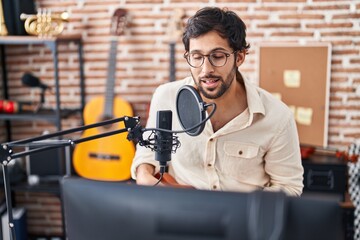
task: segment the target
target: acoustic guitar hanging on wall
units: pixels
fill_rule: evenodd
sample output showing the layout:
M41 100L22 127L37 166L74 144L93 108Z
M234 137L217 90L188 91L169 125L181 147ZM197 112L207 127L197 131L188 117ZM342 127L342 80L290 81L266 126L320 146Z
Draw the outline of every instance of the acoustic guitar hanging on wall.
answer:
M185 17L185 13L183 9L177 8L179 9L175 9L169 20L169 23L167 27L167 33L169 41L170 54L169 81L172 82L176 80L176 63L175 58L176 48L176 44L178 40L181 36L183 32L183 18Z
M127 140L126 134L117 134L111 136L78 144L74 150L73 159L73 164L76 172L82 177L95 180L112 181L120 181L130 179L130 169L135 152L135 147L133 143ZM114 91L116 67L116 60L118 40L118 36L123 34L126 23L126 10L122 9L116 9L112 17L111 32L112 37L110 42L110 46L108 68L108 75L105 96L92 99L84 108L84 123L86 125L106 120L126 116L133 116L133 111L130 104L119 97L115 97ZM124 123L120 122L109 126L95 128L84 131L82 138L114 130L125 128Z
M177 8L172 13L169 19L166 31L167 39L169 43L169 57L170 55L169 64L169 82L173 82L176 81L176 44L178 40L181 36L183 32L183 29L184 25L183 20L185 16L185 13L183 9ZM150 108L150 104L149 102L146 108L147 108L147 115L149 115Z

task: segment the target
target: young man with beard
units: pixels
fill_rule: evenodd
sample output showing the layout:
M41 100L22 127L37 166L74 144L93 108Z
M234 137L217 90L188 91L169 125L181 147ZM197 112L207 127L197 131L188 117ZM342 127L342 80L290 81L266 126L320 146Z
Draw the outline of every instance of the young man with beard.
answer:
M198 189L230 191L252 191L260 189L267 191L283 191L289 195L300 196L303 188L303 168L301 163L300 148L296 126L292 113L285 104L275 98L270 94L249 82L238 70L245 60L249 47L246 41L246 27L243 22L234 12L213 7L207 7L200 10L188 20L183 36L183 41L186 51L184 56L190 67L191 77L159 86L153 95L147 127L156 127L156 113L160 110L170 110L176 114L176 96L179 89L185 85L193 85L206 103L216 103L217 109L215 113L206 124L204 130L199 136L193 137L186 134L178 134L181 146L172 157L169 167L169 174L173 176L178 183L192 186ZM154 158L154 152L144 147L138 147L132 166L132 176L139 185L154 185L158 180L154 176L159 170L159 163ZM176 115L173 116L172 129L179 130L181 126ZM211 108L206 111L211 112Z

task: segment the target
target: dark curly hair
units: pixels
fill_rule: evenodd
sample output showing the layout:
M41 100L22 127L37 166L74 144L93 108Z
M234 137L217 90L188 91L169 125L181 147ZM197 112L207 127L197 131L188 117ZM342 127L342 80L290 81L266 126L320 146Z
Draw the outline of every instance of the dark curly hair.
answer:
M217 7L206 7L197 11L195 15L188 20L183 35L182 40L186 51L189 52L189 42L191 38L195 38L207 33L213 30L217 32L222 38L227 39L230 46L234 51L245 51L246 54L250 46L246 41L246 26L237 14L232 11L225 9L221 9Z

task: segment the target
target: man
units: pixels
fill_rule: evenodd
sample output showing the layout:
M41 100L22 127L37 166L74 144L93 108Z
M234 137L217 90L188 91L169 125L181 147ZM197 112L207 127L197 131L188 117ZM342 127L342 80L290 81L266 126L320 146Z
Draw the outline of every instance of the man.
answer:
M249 46L246 41L246 28L244 23L234 12L212 7L207 7L198 11L188 22L183 35L183 41L186 51L184 55L189 65L192 77L159 86L153 96L147 127L155 127L157 110L169 110L176 114L176 93L184 85L193 85L206 103L216 103L217 109L215 113L205 126L204 130L199 136L193 137L184 133L178 135L181 146L172 157L169 168L169 172L178 183L192 186L198 189L233 191L250 191L261 189L268 191L283 191L289 195L300 196L303 188L303 168L301 162L300 149L296 126L292 112L280 101L267 92L250 83L238 70L239 66L244 62ZM159 170L159 163L154 160L154 152L142 147L138 147L132 166L132 176L138 184L147 185L153 185L158 181L154 176ZM182 127L174 113L172 126L174 130L178 130ZM209 108L208 113L213 109Z

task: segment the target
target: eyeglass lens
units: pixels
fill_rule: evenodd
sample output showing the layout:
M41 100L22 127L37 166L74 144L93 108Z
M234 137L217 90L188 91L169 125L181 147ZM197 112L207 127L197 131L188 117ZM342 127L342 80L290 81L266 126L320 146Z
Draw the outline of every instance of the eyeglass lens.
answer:
M211 64L216 67L220 67L225 65L229 54L227 54L223 52L213 52L208 55L204 55L199 53L191 53L187 56L187 60L190 65L194 67L200 67L203 65L205 57L207 57Z

